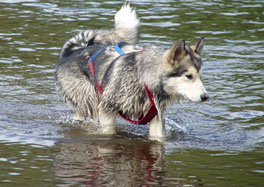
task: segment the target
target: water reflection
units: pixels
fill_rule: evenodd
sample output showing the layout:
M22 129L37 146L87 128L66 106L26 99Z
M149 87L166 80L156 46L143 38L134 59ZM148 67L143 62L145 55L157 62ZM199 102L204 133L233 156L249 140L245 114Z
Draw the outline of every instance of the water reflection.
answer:
M63 142L57 143L61 151L55 156L54 167L55 176L58 181L57 186L67 186L70 184L78 185L82 184L99 186L103 185L110 186L145 186L158 185L160 186L164 184L165 169L164 150L163 146L161 144L139 140L112 139L111 141L105 140L90 141L85 143L81 142Z

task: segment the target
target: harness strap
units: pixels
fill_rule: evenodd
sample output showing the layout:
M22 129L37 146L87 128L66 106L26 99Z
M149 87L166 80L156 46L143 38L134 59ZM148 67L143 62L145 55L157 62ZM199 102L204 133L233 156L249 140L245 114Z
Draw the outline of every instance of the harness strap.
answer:
M116 51L117 52L121 55L124 55L125 54L123 50L120 48L124 45L128 43L124 42L120 42L122 43L115 44L114 48Z
M153 93L149 90L147 85L145 84L144 84L146 92L148 96L150 103L151 103L150 108L145 116L143 115L137 120L132 120L124 116L122 112L120 110L119 112L120 116L125 120L133 124L138 124L145 125L149 122L157 115L158 111L155 105ZM98 55L104 50L106 49L104 48L103 48L99 50L93 55L89 58L89 65L91 73L94 79L95 85L97 89L101 95L103 94L102 85L99 84L96 78L93 66L93 61L96 57ZM120 48L124 45L128 43L122 42L115 45L114 44L114 48L120 55L124 55L125 54L123 50Z
M149 98L151 104L150 108L145 116L142 115L138 120L132 120L124 116L122 112L120 111L119 113L122 118L127 121L133 124L136 124L145 125L149 122L157 115L158 111L155 105L153 93L149 90L147 85L145 83L145 89Z
M97 89L101 95L103 94L102 87L102 85L99 85L99 84L96 78L93 66L93 61L96 57L97 56L104 50L106 49L104 48L103 48L99 50L93 55L89 58L89 65L91 73L93 76L95 84Z

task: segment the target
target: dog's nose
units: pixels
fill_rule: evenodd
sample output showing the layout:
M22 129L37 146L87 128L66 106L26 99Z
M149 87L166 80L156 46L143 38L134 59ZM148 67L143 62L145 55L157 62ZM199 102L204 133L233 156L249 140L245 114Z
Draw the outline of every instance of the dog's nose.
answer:
M209 95L207 93L201 96L201 101L203 102L209 99Z

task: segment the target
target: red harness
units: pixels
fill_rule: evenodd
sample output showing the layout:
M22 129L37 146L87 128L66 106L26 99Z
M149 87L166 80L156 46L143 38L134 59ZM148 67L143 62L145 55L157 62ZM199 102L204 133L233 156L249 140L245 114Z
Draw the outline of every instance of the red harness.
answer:
M133 124L136 124L145 125L149 122L157 115L158 111L155 105L153 93L149 90L147 85L145 84L144 84L146 92L148 96L149 100L151 104L149 109L146 115L144 116L143 114L138 120L134 120L130 119L123 115L124 114L120 111L119 113L122 118L127 121ZM93 55L89 58L89 65L92 76L93 76L95 85L98 91L102 96L103 93L102 84L100 85L97 80L95 74L93 66L93 61L96 57L98 55L106 48L103 48L99 50ZM120 45L124 45L126 43L121 42L121 43L115 45L114 47L117 52L121 55L122 55L126 54L121 50Z

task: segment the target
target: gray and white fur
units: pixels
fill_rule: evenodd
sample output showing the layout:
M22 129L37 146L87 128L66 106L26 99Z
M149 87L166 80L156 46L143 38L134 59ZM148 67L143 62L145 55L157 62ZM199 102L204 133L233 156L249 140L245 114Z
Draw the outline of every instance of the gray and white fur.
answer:
M120 111L127 117L132 117L136 118L146 113L150 106L150 102L146 93L144 85L146 84L153 93L156 107L158 110L158 115L150 122L149 135L152 138L164 138L165 134L164 113L167 106L177 101L184 99L188 99L195 102L208 100L208 95L200 79L202 63L200 55L204 45L204 38L201 38L198 43L190 47L186 45L184 40L180 40L173 45L169 50L158 46L142 46L136 45L138 38L139 19L137 18L135 10L131 9L130 5L127 3L115 14L115 24L114 29L104 30L89 30L81 32L67 41L62 48L56 68L55 77L57 89L64 99L74 110L76 119L83 120L86 118L90 118L96 121L99 120L103 133L110 134L116 133L115 118L119 116ZM93 61L96 78L99 84L102 84L103 94L99 94L89 67L89 58L95 53L102 48L106 48ZM121 56L114 50L113 45L120 42L128 43L121 48L126 54Z

